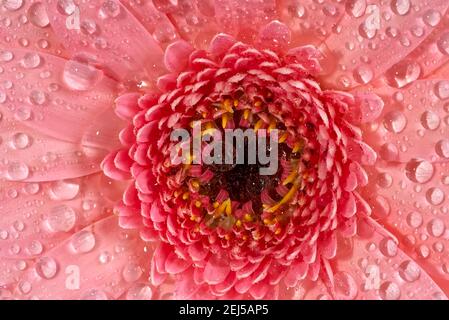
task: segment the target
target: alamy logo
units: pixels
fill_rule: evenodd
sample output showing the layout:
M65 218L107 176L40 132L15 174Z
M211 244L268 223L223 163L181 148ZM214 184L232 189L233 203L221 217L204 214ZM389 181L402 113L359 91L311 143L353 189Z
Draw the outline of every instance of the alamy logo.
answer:
M182 129L177 129L172 132L171 137L171 142L178 142L171 151L171 161L172 165L187 164L226 165L240 165L244 164L253 165L260 164L259 175L273 175L277 173L278 169L278 154L279 134L277 129L268 130L261 130L248 129L244 131L241 129L226 129L223 131L213 128L202 130L202 126L200 121L195 121L193 124L192 136L188 130Z

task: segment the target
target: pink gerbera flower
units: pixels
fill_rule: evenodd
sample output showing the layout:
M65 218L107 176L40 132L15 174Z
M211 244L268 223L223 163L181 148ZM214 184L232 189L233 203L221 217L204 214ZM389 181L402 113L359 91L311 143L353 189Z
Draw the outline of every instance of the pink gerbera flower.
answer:
M449 96L449 3L445 0L414 1L410 0L373 1L367 0L329 1L299 0L95 1L59 0L37 1L3 0L0 11L0 176L0 298L33 299L400 299L446 299L449 292L448 222ZM247 128L268 136L278 130L278 168L273 175L260 175L261 164L208 164L195 161L195 153L189 153L187 163L173 163L173 152L179 145L171 137L173 130L195 131L193 123L200 123L200 135Z

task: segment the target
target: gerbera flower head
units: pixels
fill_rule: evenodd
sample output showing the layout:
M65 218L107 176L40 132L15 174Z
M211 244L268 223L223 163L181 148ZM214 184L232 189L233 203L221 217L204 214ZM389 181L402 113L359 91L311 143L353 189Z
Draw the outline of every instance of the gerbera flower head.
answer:
M363 0L339 1L250 0L180 1L107 1L87 2L67 0L29 1L5 1L1 3L0 58L0 133L10 140L0 146L4 160L0 161L2 213L0 228L0 298L32 298L135 299L196 298L226 299L322 298L353 299L446 298L448 274L446 264L447 167L449 143L445 137L447 127L448 71L447 2L434 0L425 5L408 0L377 3ZM228 132L253 132L255 139L269 145L265 159L250 148L251 138L246 137L239 146L214 152L207 141L224 142ZM232 162L209 162L204 154L228 160ZM175 132L187 133L187 140L172 139ZM251 150L240 163L239 150ZM263 173L273 161L276 165L270 174Z

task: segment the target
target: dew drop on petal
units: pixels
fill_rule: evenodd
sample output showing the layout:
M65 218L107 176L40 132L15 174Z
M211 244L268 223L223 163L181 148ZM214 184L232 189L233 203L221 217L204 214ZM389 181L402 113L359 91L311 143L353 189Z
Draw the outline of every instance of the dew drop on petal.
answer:
M386 79L389 84L394 87L398 88L402 88L417 80L420 76L422 70L420 65L415 61L405 60L397 64L387 71L386 75Z
M434 166L429 162L424 160L420 160L412 159L406 166L406 175L411 181L419 183L425 183L429 181L430 181L434 174Z
M449 81L445 80L438 82L435 87L435 93L439 99L444 100L449 98Z
M404 114L400 111L392 111L385 115L384 120L384 124L387 130L393 133L400 133L406 128L407 124L407 119Z
M15 133L11 138L11 146L12 148L17 150L21 150L25 149L30 146L31 142L31 139L27 134L23 133Z
M441 13L438 11L433 9L429 9L431 10L426 11L423 16L423 20L428 26L435 27L440 22L441 18Z
M410 227L415 228L415 229L420 227L421 226L423 222L423 218L421 214L419 212L413 211L414 212L410 212L407 217L407 222Z
M24 2L23 0L2 0L2 4L4 8L10 11L15 11L21 8Z
M55 259L54 259L50 257L43 257L38 259L35 265L35 269L37 274L43 279L51 279L55 277L58 271L58 265Z
M442 35L437 42L437 46L440 52L445 55L449 55L449 32L447 32Z
M435 187L436 188L431 188L427 191L426 196L427 201L432 205L439 205L443 203L445 199L445 195L443 191L439 188Z
M390 238L384 238L380 243L379 248L382 254L387 257L392 257L396 256L398 251L398 247L395 241L394 241Z
M367 8L366 0L347 0L345 8L346 8L346 12L355 18L358 18L362 16L366 13L366 6Z
M30 172L28 167L26 164L19 162L12 162L7 168L7 170L6 175L8 180L15 181L20 181L24 180L28 178Z
M29 98L31 103L35 105L43 105L46 101L47 99L45 93L41 91L37 90L33 90L30 94Z
M421 123L423 126L425 128L429 130L437 130L440 124L440 120L439 116L435 113L431 111L427 111L423 113L421 117Z
M127 282L130 283L137 281L142 275L143 273L142 269L138 264L134 263L128 263L124 268L122 272L123 279Z
M410 11L411 5L410 0L393 0L391 3L391 7L394 13L395 13L398 15L405 15Z
M71 15L76 11L76 5L73 0L58 0L57 3L57 8L58 12L64 15L70 16Z
M14 54L10 51L0 51L0 62L9 62L13 60L14 58Z
M44 28L50 24L49 18L46 10L45 5L40 2L34 2L29 8L27 13L29 21L34 25L38 27Z
M61 181L53 182L50 188L50 197L55 200L71 200L73 199L79 194L80 186L78 183L65 180Z
M25 54L22 60L21 59L21 64L24 68L29 69L34 69L38 67L41 63L41 59L40 54L32 52L34 53L29 53Z
M76 223L76 213L73 208L66 205L60 205L52 208L47 219L46 220L46 224L48 228L51 232L68 232L73 229Z
M442 139L444 140L440 140L436 145L436 153L441 157L447 159L449 159L449 139Z
M71 247L74 253L79 254L83 253L87 253L93 250L95 246L96 242L96 240L94 234L90 231L85 230L79 232L72 237L71 242Z
M396 283L387 281L383 283L380 287L379 291L380 297L384 300L397 300L401 297L401 292L399 287Z
M63 72L63 80L66 85L71 89L79 91L83 91L91 89L97 82L101 80L102 73L94 67L83 61L71 60L67 61Z
M40 255L43 251L43 246L41 242L36 240L34 240L28 245L27 250L27 252L28 254L33 256Z
M119 4L116 0L107 0L105 1L104 1L101 7L99 12L99 16L104 19L107 18L115 18L119 16L121 12L121 8Z
M412 261L404 261L399 267L399 274L401 278L405 281L409 282L413 282L419 279L421 273L420 269L418 265Z

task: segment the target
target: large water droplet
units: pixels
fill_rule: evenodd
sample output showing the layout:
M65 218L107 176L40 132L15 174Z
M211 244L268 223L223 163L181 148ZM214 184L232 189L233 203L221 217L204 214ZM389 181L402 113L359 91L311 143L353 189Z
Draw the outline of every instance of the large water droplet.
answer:
M104 1L101 7L99 12L99 16L104 19L105 18L115 18L119 16L121 12L121 8L118 2L114 0L107 0L105 1Z
M443 158L449 159L449 139L442 139L444 140L440 140L436 145L436 151L439 156Z
M407 222L409 226L416 229L417 228L421 226L423 222L423 218L421 214L418 212L414 211L410 213L409 214L407 217Z
M423 20L428 26L435 27L440 22L441 18L441 13L438 11L433 9L429 9L431 10L426 11L423 16Z
M399 274L402 279L408 282L413 282L419 279L420 275L420 269L418 265L412 261L405 261L400 265L399 270Z
M75 12L77 7L73 0L58 0L57 4L57 8L58 12L64 15L68 15L67 16L71 15Z
M46 224L48 228L51 232L68 232L73 229L76 223L76 213L73 208L66 205L61 205L53 208L49 214L48 218L46 220Z
M388 83L392 86L397 88L401 88L413 82L419 78L421 74L421 66L415 61L405 60L397 64L387 71L386 75L386 79Z
M65 180L66 181L61 181L53 182L50 188L50 197L55 200L71 200L75 198L78 194L80 189L80 185L77 183L71 181Z
M66 63L63 74L63 81L69 88L74 90L83 91L91 89L102 77L102 73L94 67L89 64L86 60L82 59L76 60L71 60Z
M404 114L400 111L392 111L385 115L384 120L384 125L388 131L395 133L401 133L406 127L407 123L407 119Z
M14 58L14 54L10 51L0 51L0 61L3 62L9 62L13 60Z
M41 63L41 58L39 54L37 53L26 53L21 61L21 64L24 68L29 69L33 69L38 67Z
M443 191L439 188L435 187L436 188L431 188L427 191L426 196L427 201L431 204L437 206L435 205L439 205L443 203L445 199L445 195Z
M143 272L141 267L138 264L134 263L128 263L124 268L122 272L123 279L127 282L131 283L136 281L141 277Z
M431 111L427 111L425 112L424 112L421 118L421 123L423 126L425 128L429 130L437 130L440 124L440 120L439 116L435 113Z
M439 237L442 236L445 230L445 226L444 221L438 218L434 218L428 223L427 228L429 234L435 237Z
M15 133L11 138L11 147L15 149L20 150L25 149L30 146L31 142L31 138L26 134L24 133Z
M380 297L384 300L397 300L401 297L401 292L399 286L395 283L387 281L381 285L379 291Z
M449 55L449 31L441 36L437 42L437 45L440 52L446 55Z
M74 235L71 241L71 245L73 252L78 254L91 252L95 246L96 240L94 235L91 231L85 230L81 231Z
M12 181L18 181L25 180L29 175L29 169L27 165L23 163L17 162L13 162L8 166L6 174L7 179L11 180Z
M35 105L43 105L46 101L47 99L45 93L41 91L37 90L33 90L30 94L29 98L31 103Z
M399 15L405 15L410 11L411 5L410 0L393 0L391 3L391 7L393 11L394 12Z
M55 277L58 271L58 266L57 261L50 257L43 257L39 259L38 259L35 266L36 273L43 279L51 279Z
M3 7L11 11L15 11L21 8L23 4L23 0L3 0L2 3Z
M43 246L41 242L36 240L34 240L28 245L27 250L27 252L28 254L33 256L40 255L43 251Z
M356 81L362 84L366 84L370 82L373 78L374 74L370 66L360 66L354 70L354 77Z
M422 160L412 159L406 166L406 175L411 181L419 183L425 183L431 180L434 174L434 166L430 162Z
M346 12L356 18L358 18L364 15L366 11L366 0L348 0L349 1L346 1L345 9L346 7Z
M444 100L449 98L449 81L445 80L444 80L437 83L435 88L435 92L438 98Z
M393 257L397 255L398 249L396 242L389 238L386 238L382 240L379 246L379 248L382 254L387 257Z
M35 2L29 7L28 12L28 17L30 22L34 25L42 28L48 26L50 23L45 6L45 5L40 2Z

